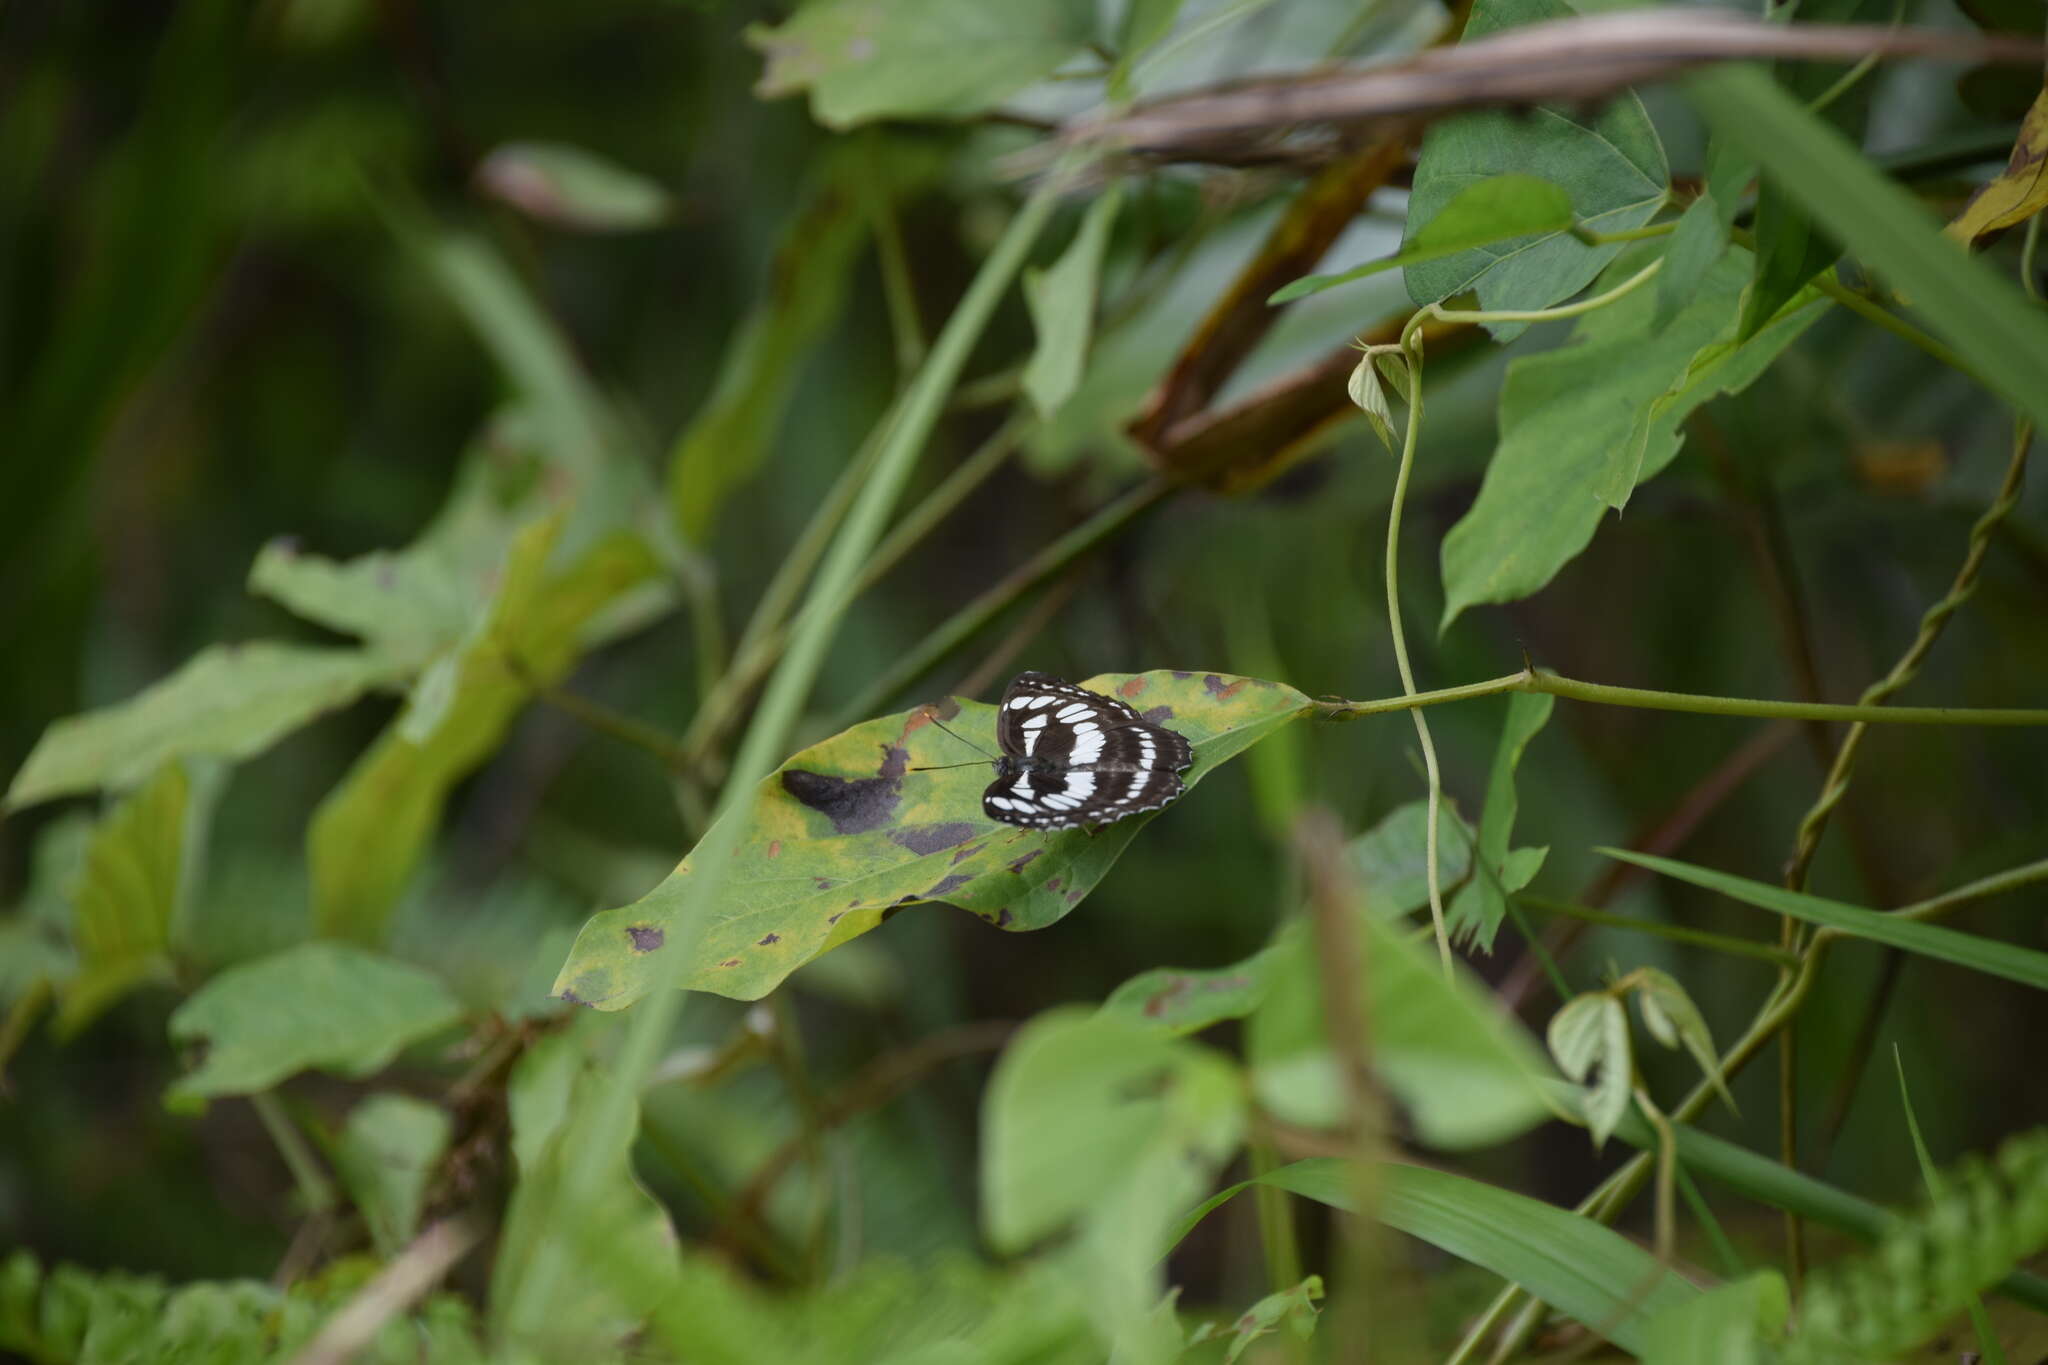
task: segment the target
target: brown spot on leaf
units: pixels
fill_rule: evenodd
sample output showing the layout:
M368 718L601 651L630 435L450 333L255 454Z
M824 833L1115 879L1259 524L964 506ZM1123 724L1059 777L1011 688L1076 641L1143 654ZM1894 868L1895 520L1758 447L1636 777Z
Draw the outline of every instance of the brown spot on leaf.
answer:
M970 874L956 874L949 875L922 894L922 898L928 900L941 900L947 895L974 880Z
M1173 718L1174 712L1172 706L1163 704L1151 708L1141 713L1141 718L1150 723L1157 725Z
M1057 892L1061 887L1063 883L1062 879L1056 877L1052 878L1048 878L1043 884L1046 890Z
M878 777L893 781L900 778L908 769L908 749L900 745L885 747L883 760L878 772Z
M1007 927L1012 923L1013 917L1008 907L1002 907L998 912L996 922L999 927Z
M821 877L813 877L814 885L817 890L829 890L835 887L838 883L832 879Z
M1251 984L1251 978L1243 973L1229 976L1210 979L1198 979L1183 975L1171 977L1168 984L1148 997L1142 1011L1149 1017L1157 1017L1192 991L1206 994L1239 989Z
M1014 874L1021 875L1026 866L1045 852L1043 846L1028 851L1024 855L1008 864L1009 870Z
M1246 685L1247 680L1241 679L1234 683L1226 685L1218 675L1209 674L1204 677L1204 686L1211 696L1219 701L1231 698Z
M1077 904L1084 897L1085 892L1077 887L1076 889L1067 893L1065 899L1069 905Z
M1186 680L1193 676L1191 672L1180 670L1171 670L1171 676L1177 680Z
M828 917L828 924L836 924L842 917L845 912L837 912Z
M565 989L558 994L557 998L570 1005L588 1005L574 991Z
M860 834L884 827L893 816L899 800L900 778L906 751L896 748L887 751L897 759L895 773L889 773L890 761L885 759L883 775L875 778L849 779L802 769L785 769L781 779L784 790L800 803L827 816L838 834Z
M905 827L890 835L893 841L920 856L927 856L961 844L971 839L979 832L981 827L965 822L956 821Z
M757 946L768 946L780 942L780 935L772 932L770 932L757 941Z
M772 859L779 856L781 849L781 840L772 840L767 850L767 856Z
M662 947L665 940L665 931L658 927L649 925L634 925L628 927L625 931L629 938L634 952L639 953L651 952Z
M736 957L721 962L719 965L722 968L729 968L741 965L741 959Z
M986 845L978 844L961 848L950 861L950 865L957 865L962 861L969 857L979 853Z
M1141 675L1135 675L1127 680L1116 689L1118 694L1126 698L1136 697L1149 685L1147 679Z

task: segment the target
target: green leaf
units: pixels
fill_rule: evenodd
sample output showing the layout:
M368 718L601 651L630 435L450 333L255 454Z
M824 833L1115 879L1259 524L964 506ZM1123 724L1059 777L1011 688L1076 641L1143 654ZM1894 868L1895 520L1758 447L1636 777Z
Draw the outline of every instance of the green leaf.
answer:
M1627 980L1636 987L1636 999L1646 1025L1654 1038L1666 1048L1685 1047L1732 1111L1737 1107L1722 1077L1718 1053L1704 1017L1681 983L1659 969L1644 966L1630 973Z
M1489 954L1499 927L1507 912L1506 896L1525 887L1540 868L1548 849L1522 849L1510 854L1509 843L1518 810L1515 773L1527 744L1548 720L1554 699L1544 694L1519 693L1510 698L1507 716L1489 775L1486 798L1477 834L1478 870L1447 908L1447 926L1455 941L1473 942Z
M1973 246L1983 237L2021 224L2048 208L2048 176L2044 176L2044 163L2048 163L2048 89L2044 89L2033 101L2024 118L2005 171L1982 186L1944 232L1967 246Z
M288 538L266 544L251 567L247 586L310 621L362 639L396 667L410 672L462 639L491 600L508 547L520 526L545 510L538 468L524 469L518 493L507 487L506 467L522 463L508 445L517 447L517 423L495 422L488 443L466 455L453 490L432 525L409 546L398 552L379 551L342 563L304 552Z
M1469 605L1518 600L1538 591L1586 545L1600 522L1603 497L1611 505L1637 483L1661 471L1682 445L1683 420L1706 400L1745 388L1824 311L1812 301L1796 303L1751 341L1731 347L1735 315L1747 275L1738 253L1717 262L1691 304L1666 329L1649 335L1654 301L1641 289L1580 321L1577 344L1512 362L1500 402L1500 438L1477 500L1444 540L1445 628Z
M528 1050L514 1067L506 1091L518 1174L502 1227L489 1298L496 1331L541 1350L541 1359L595 1359L598 1345L611 1345L640 1326L651 1309L676 1287L681 1271L675 1232L662 1205L639 1184L632 1171L631 1148L639 1126L637 1097L629 1098L627 1122L607 1126L599 1096L616 1081L593 1065L585 1052L586 1030L553 1033ZM572 1168L581 1160L595 1163L590 1202L572 1207L566 1201ZM548 1242L568 1243L552 1249L558 1273L548 1278L533 1273Z
M378 1253L387 1259L396 1256L416 1234L429 1185L447 1147L453 1130L451 1117L439 1106L401 1094L381 1093L367 1097L352 1109L333 1152L336 1171L362 1217Z
M1604 992L1591 992L1574 998L1553 1016L1548 1029L1548 1044L1561 1069L1573 1080L1585 1083L1596 1070L1599 1074L1585 1100L1585 1119L1596 1147L1602 1146L1629 1107L1634 1077L1633 1056L1625 1008L1619 999Z
M1645 1329L1644 1365L1761 1365L1767 1359L1761 1342L1776 1339L1790 1317L1790 1294L1781 1274L1767 1269L1710 1290L1689 1301L1669 1307L1650 1320Z
M562 520L554 516L522 529L509 548L490 609L446 664L426 670L409 705L317 808L307 836L316 923L323 934L374 942L382 937L391 909L423 856L452 787L495 751L534 684L550 685L564 675L582 650L580 634L606 609L656 574L659 568L641 540L622 534L601 542L565 573L550 578L546 569Z
M1304 277L1276 291L1267 302L1278 305L1395 268L1407 268L1538 235L1547 236L1571 230L1575 222L1572 199L1561 187L1534 176L1511 173L1488 178L1459 188L1399 252L1343 272Z
M182 764L174 762L118 806L94 829L72 897L72 941L78 955L78 971L64 984L56 1026L59 1036L74 1035L141 980L169 978L169 955L200 863L218 781L195 781Z
M1024 390L1043 421L1054 418L1078 386L1090 348L1102 260L1122 196L1121 185L1113 185L1093 202L1072 242L1050 268L1024 272L1023 288L1038 340L1021 378Z
M198 755L236 761L255 755L320 714L348 704L370 688L394 679L402 671L374 653L351 649L307 647L262 641L204 649L169 677L120 704L60 720L45 732L8 789L6 807L16 809L58 796L137 785L173 759Z
M701 545L710 538L723 500L758 469L766 458L803 375L806 356L832 331L843 313L857 255L868 240L870 219L863 211L856 173L874 174L871 166L846 158L820 176L776 247L766 288L725 346L712 392L677 439L669 457L668 497L677 526L688 541Z
M1427 903L1427 800L1416 800L1393 810L1370 831L1348 843L1346 854L1350 871L1371 914L1382 919L1399 918ZM1445 800L1439 807L1437 866L1439 887L1448 891L1458 886L1471 872L1472 832L1451 803Z
M1233 966L1204 970L1163 968L1147 971L1124 982L1104 1001L1100 1011L1133 1019L1172 1037L1190 1034L1227 1019L1242 1018L1251 1013L1265 997L1277 967L1286 955L1278 946L1268 948Z
M1769 176L1759 181L1750 226L1756 245L1753 282L1746 294L1736 338L1744 341L1761 329L1780 309L1841 256L1841 247L1815 227L1814 220ZM1788 23L1795 18L1802 23L1882 23L1889 7L1878 0L1802 0L1795 9L1776 9L1771 17ZM1789 92L1802 105L1810 106L1837 80L1838 72L1824 64L1789 62L1776 65L1773 82ZM1864 89L1827 105L1818 115L1859 145L1863 142L1868 103ZM1742 157L1742 150L1727 137L1716 135L1714 145L1729 156Z
M540 221L575 230L594 232L622 232L651 228L664 222L673 210L673 200L659 184L581 147L558 142L512 142L495 147L477 168L477 182L493 196Z
M1423 1144L1448 1150L1489 1145L1520 1133L1552 1113L1542 1088L1550 1073L1539 1050L1517 1022L1502 1015L1486 992L1462 965L1448 982L1435 959L1406 941L1399 930L1367 914L1357 919L1365 962L1358 993L1367 1010L1371 1064L1378 1078L1401 1103ZM1344 1117L1340 1064L1328 1041L1320 967L1306 933L1297 925L1276 942L1266 995L1246 1027L1254 1090L1267 1110L1285 1121L1313 1127L1335 1127Z
M1108 82L1108 94L1112 100L1124 100L1132 94L1131 83L1140 58L1171 32L1186 0L1130 0L1124 7L1117 34L1116 49L1118 60Z
M1254 1340L1274 1333L1286 1324L1297 1339L1306 1341L1313 1336L1318 1312L1317 1301L1324 1297L1324 1285L1321 1276L1311 1275L1297 1285L1263 1297L1230 1324L1231 1342L1224 1356L1225 1365L1233 1365ZM1189 1346L1220 1336L1221 1330L1214 1324L1206 1323L1189 1337Z
M1660 857L1604 847L1602 853L1728 896L1739 902L1861 938L2020 983L2038 989L2048 990L2048 953L1911 920Z
M1083 0L1016 0L1000 5L958 4L951 0L817 0L777 27L750 26L745 40L765 57L765 67L755 93L769 99L808 90L814 118L838 130L882 117L957 118L985 112L1019 90L1051 74L1095 37L1096 6Z
M1645 1350L1647 1325L1661 1313L1695 1298L1701 1291L1620 1234L1585 1217L1510 1191L1446 1172L1386 1161L1378 1169L1380 1222L1506 1278L1629 1352ZM1183 1235L1201 1216L1255 1183L1268 1184L1346 1211L1355 1208L1347 1163L1328 1157L1293 1163L1226 1190L1203 1204L1182 1226Z
M895 908L921 901L945 901L1008 930L1025 931L1056 923L1079 903L1156 813L1138 815L1097 831L1036 832L990 821L979 800L990 776L963 743L930 723L931 711L923 707L859 724L788 759L732 817L741 821L730 884L717 907L698 906L691 895L689 859L644 899L588 920L555 984L555 994L605 1009L623 1009L650 988L660 951L676 934L681 915L697 916L696 959L679 974L680 986L741 999L758 999L804 963L879 924ZM1192 741L1196 761L1183 780L1191 789L1220 764L1307 711L1308 699L1285 685L1213 674L1156 671L1137 675L1102 675L1083 686L1120 696ZM936 712L953 731L987 743L994 733L994 707L948 700ZM909 768L970 762L946 772L909 773Z
M1688 76L1684 89L1715 131L1755 157L1764 170L1825 229L1924 313L1929 328L1956 350L1992 389L2042 427L2048 427L2048 387L2040 379L2048 369L2048 321L2015 287L1942 236L1923 204L1872 166L1841 134L1813 116L1757 69L1726 64Z
M316 1068L358 1078L379 1070L401 1049L456 1023L461 1013L458 1004L438 979L418 969L339 942L309 942L225 971L213 978L172 1015L168 1028L175 1043L204 1048L199 1066L171 1086L166 1099L172 1104L261 1091L302 1070Z
M1397 451L1396 438L1391 423L1391 415L1376 368L1370 356L1361 355L1348 380L1347 393L1354 405L1362 411L1376 435L1391 455Z
M1171 1039L1128 1018L1067 1007L1039 1015L1012 1040L995 1069L984 1101L982 1187L987 1236L998 1252L1018 1252L1085 1216L1151 1165L1176 1168L1186 1177L1224 1161L1236 1145L1244 1118L1235 1069L1220 1055L1185 1041ZM1161 1210L1168 1220L1192 1195Z
M1713 266L1725 254L1728 243L1728 226L1712 192L1700 195L1683 213L1666 246L1662 268L1655 283L1656 294L1652 328L1660 331L1676 318L1696 296Z
M1630 92L1605 103L1596 118L1574 108L1544 105L1530 112L1499 110L1468 114L1434 123L1425 137L1409 206L1409 244L1416 241L1458 194L1477 181L1509 173L1537 177L1566 191L1576 220L1596 232L1624 231L1646 224L1664 201L1670 176L1663 148L1638 98ZM1419 306L1476 288L1480 307L1491 311L1543 309L1583 289L1620 250L1618 246L1589 247L1560 230L1515 243L1482 247L1443 260L1410 267L1404 272L1410 299ZM1528 23L1569 17L1575 12L1561 0L1478 0L1464 32L1464 41ZM1502 341L1519 334L1526 324L1492 324L1491 331Z

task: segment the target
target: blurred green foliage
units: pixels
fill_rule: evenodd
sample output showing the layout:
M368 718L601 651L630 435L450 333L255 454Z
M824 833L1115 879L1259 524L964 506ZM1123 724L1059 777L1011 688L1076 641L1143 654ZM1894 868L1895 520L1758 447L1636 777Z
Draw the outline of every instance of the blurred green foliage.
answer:
M1877 235L1870 163L1818 141L1819 205L1730 149L1809 126L1711 85L1553 115L1467 114L1428 133L1407 201L1387 177L1289 277L1259 273L1310 217L1302 182L1359 150L1302 139L1175 164L1113 158L1071 188L985 329L896 514L916 524L843 617L789 748L848 755L950 691L987 698L1019 667L1085 677L1178 668L1195 738L1244 755L1154 822L1105 831L1022 934L926 904L809 943L765 1005L693 995L623 1133L600 1122L624 1026L550 997L562 968L666 879L705 828L758 684L910 377L1014 214L1054 122L1113 98L1406 52L1440 27L1434 7L1164 2L825 0L795 10L664 0L511 8L457 0L154 0L121 11L21 0L0 9L0 994L0 1270L0 1347L38 1359L262 1359L298 1349L431 1226L461 1229L446 1287L373 1336L363 1359L501 1359L638 1327L705 1360L1091 1360L1117 1332L1132 1357L1295 1360L1342 1337L1357 1193L1337 1168L1288 1166L1159 1261L1180 1218L1227 1175L1268 1175L1279 1138L1346 1129L1362 1066L1332 1014L1359 990L1389 1142L1486 1149L1382 1191L1388 1224L1539 1290L1586 1323L1628 1301L1627 1347L1775 1335L1787 1292L1767 1275L1696 1297L1668 1280L1662 1332L1623 1284L1648 1254L1563 1211L1611 1166L1549 1113L1540 1038L1559 980L1582 994L1557 1058L1590 1089L1594 1129L1655 1149L1631 1098L1684 1092L1772 994L1768 967L1700 945L1759 929L1742 887L1778 882L1841 728L1495 698L1429 709L1444 776L1436 869L1473 970L1448 986L1407 931L1427 901L1426 788L1409 718L1304 716L1304 698L1396 696L1380 556L1395 468L1363 423L1341 421L1345 344L1467 285L1494 307L1540 308L1664 260L1665 279L1573 324L1497 324L1494 344L1432 351L1398 584L1423 689L1549 666L1576 678L1692 693L1850 701L1905 653L1970 552L1982 561L1902 702L2024 708L2048 697L2048 495L2009 476L2012 411L1915 329L1923 321L1998 386L2048 371L2037 308L2007 282L2031 262L2032 226L1960 266L1914 213ZM1896 1045L1937 1163L2039 1123L2034 978L1989 959L2047 945L2037 880L1925 932L1844 938L1797 999L1799 1167L1826 1188L1886 1201L1919 1180L1874 1053ZM1836 918L1900 907L2042 857L2048 733L1932 726L1873 729L1808 882ZM1983 1172L1886 1246L1928 1245L1923 1275L1851 1263L1812 1300L1870 1349L1902 1349L2041 1246L2038 1152L2012 1139L1997 1247L1965 1258L1953 1210L1998 1188ZM1827 116L1896 154L1900 187L1947 217L2002 163L2020 118L1907 67L1871 75ZM1235 438L1261 476L1228 497L1186 478L1147 413L1194 373L1197 417L1242 415L1299 382L1316 419ZM1426 235L1432 208L1503 170L1561 187L1581 230L1504 246L1483 222ZM1720 1164L1714 1211L1680 1240L1776 1265L1775 1184ZM835 723L965 606L1026 573L1038 584L847 728ZM1693 938L1593 927L1555 961L1527 954L1526 885L1546 909L1584 901ZM1487 244L1261 313L1275 286L1396 253L1403 241ZM1698 1124L1759 1154L1779 1150L1768 1063ZM1488 1286L1435 1270L1404 1331L1444 1340ZM1228 675L1281 682L1284 707L1231 719ZM1687 886L1598 854L1624 842L1695 864ZM1581 1282L1544 1238L1553 1214L1607 1266ZM755 830L744 875L763 876L802 820ZM1682 1050L1631 1046L1621 996L1634 985L1654 1036ZM924 802L972 801L979 769L928 779ZM1523 1253L1457 1227L1526 1218ZM1475 32L1564 10L1496 0ZM1582 240L1656 219L1678 231L1631 246ZM1080 523L1106 528L1090 554L1059 549ZM881 859L836 849L835 878ZM1931 0L1909 22L1964 22ZM1317 852L1312 811L1344 836Z

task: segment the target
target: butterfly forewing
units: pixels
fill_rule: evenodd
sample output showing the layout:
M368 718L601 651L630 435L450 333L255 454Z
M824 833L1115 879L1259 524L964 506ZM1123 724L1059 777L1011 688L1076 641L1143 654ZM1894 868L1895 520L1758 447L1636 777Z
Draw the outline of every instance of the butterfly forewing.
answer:
M1104 824L1169 804L1184 788L1178 773L1192 763L1192 748L1183 736L1142 719L1125 701L1087 690L1045 673L1027 672L1011 683L998 708L997 739L1004 755L996 779L984 793L984 811L994 820L1034 828L1057 829Z

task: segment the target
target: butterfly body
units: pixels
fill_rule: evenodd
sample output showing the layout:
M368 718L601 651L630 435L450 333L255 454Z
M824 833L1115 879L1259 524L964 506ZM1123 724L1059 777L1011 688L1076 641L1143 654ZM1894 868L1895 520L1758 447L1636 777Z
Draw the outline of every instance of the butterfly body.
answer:
M993 764L995 779L983 794L984 811L991 819L1028 828L1065 829L1106 824L1171 803L1184 789L1179 774L1192 764L1192 748L1186 738L1141 716L1123 700L1093 692L1043 672L1026 672L1015 678L999 703L996 734L1002 754Z

